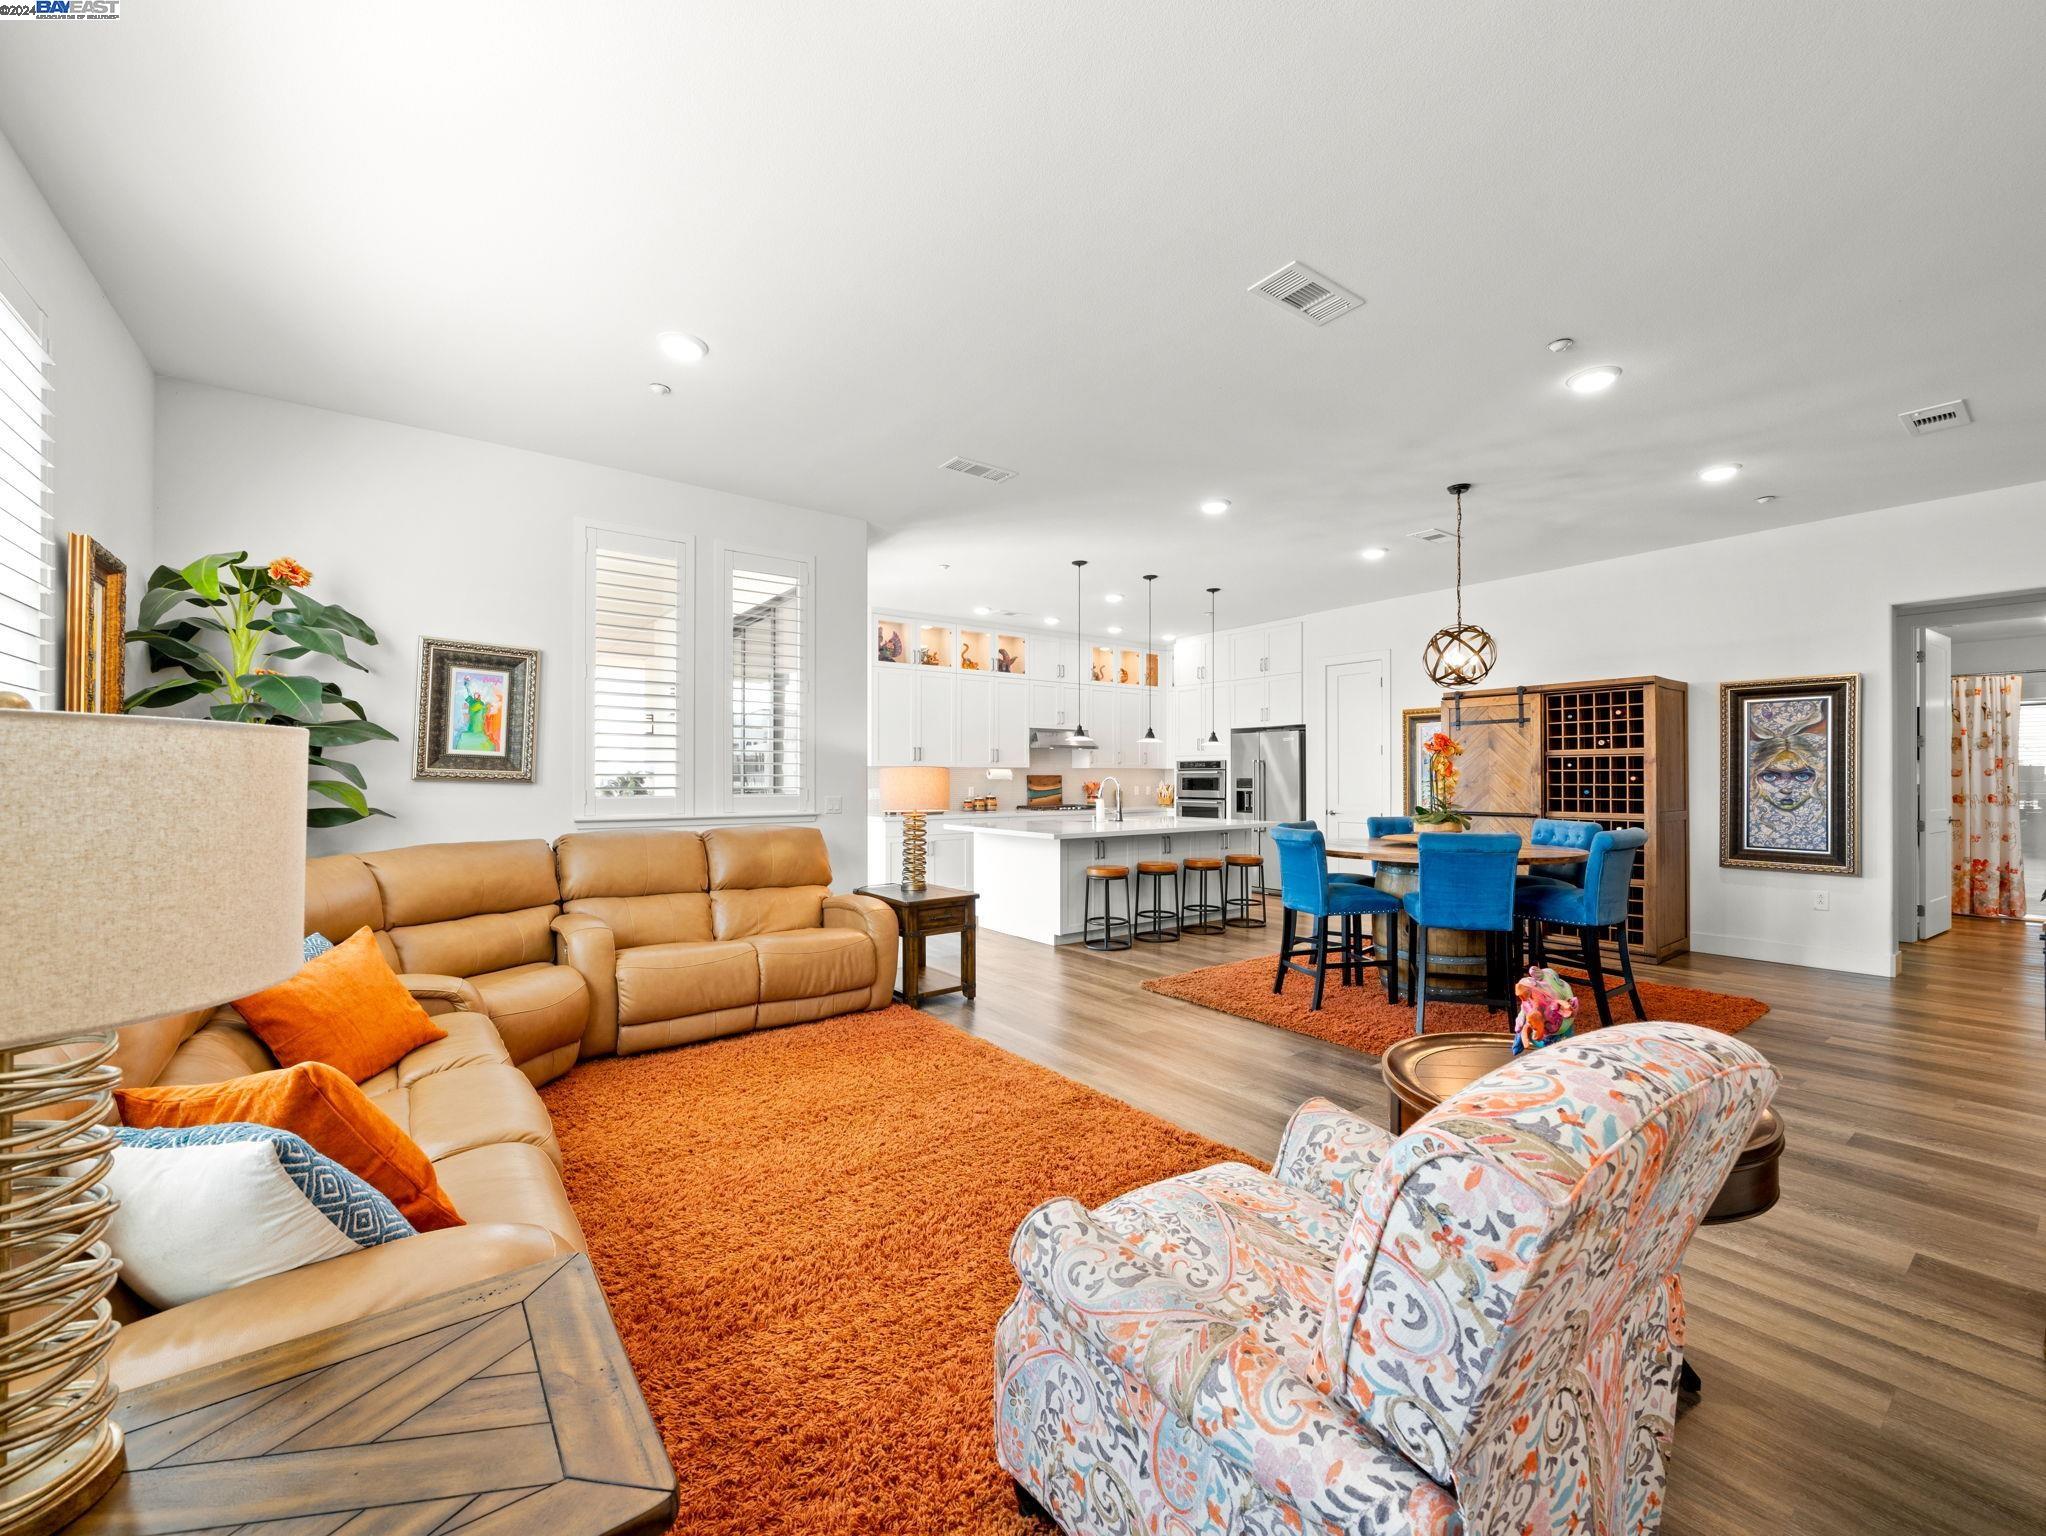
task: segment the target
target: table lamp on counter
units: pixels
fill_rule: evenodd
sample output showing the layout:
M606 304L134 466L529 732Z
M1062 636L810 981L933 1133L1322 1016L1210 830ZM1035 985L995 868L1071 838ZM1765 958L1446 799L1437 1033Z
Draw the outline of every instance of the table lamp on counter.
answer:
M116 1329L109 1300L118 1269L104 1236L112 1211L102 1180L113 1162L111 1091L119 1085L117 1026L211 1007L263 989L295 973L302 959L307 733L300 728L118 715L0 709L0 825L7 840L7 877L0 881L0 1532L44 1536L82 1513L116 1481L125 1463L107 1357Z
M950 793L950 773L943 767L888 767L879 770L879 791L882 813L902 815L903 832L901 885L908 891L919 891L926 888L926 811L947 809Z

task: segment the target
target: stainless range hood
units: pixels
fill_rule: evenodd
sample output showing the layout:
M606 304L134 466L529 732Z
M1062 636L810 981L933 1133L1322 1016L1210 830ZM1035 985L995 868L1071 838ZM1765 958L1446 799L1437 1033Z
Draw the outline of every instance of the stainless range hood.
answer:
M1061 727L1031 727L1029 734L1029 747L1031 751L1050 750L1094 750L1099 744L1092 737L1076 738L1073 728Z

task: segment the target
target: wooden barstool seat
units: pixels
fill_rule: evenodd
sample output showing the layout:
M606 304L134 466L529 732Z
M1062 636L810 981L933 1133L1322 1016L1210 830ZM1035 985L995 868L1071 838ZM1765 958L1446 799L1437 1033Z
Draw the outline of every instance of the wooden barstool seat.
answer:
M1167 875L1177 873L1179 866L1172 860L1142 860L1135 866L1139 875Z
M1100 950L1128 949L1133 945L1134 917L1129 867L1122 864L1097 863L1086 866L1084 879L1082 942L1085 947ZM1118 917L1113 912L1112 894L1118 883L1123 891L1123 914ZM1097 917L1092 910L1092 894L1097 887L1102 891L1102 912ZM1098 940L1094 933L1098 924L1099 930ZM1122 932L1118 941L1117 929Z
M1225 926L1264 928L1266 924L1263 901L1265 893L1263 874L1265 861L1262 855L1249 853L1230 853L1225 856L1226 867L1222 883ZM1256 884L1252 884L1251 874L1254 869L1257 875ZM1238 888L1234 891L1230 890L1233 882ZM1256 916L1251 916L1255 904Z
M1183 933L1214 935L1224 932L1221 920L1226 914L1220 900L1209 900L1208 875L1216 875L1218 898L1221 894L1221 872L1224 867L1221 857L1187 857L1182 864L1180 929ZM1185 886L1187 874L1198 878L1190 901Z
M1086 873L1089 878L1110 879L1126 878L1129 874L1129 867L1121 865L1095 864L1087 867Z
M1135 864L1139 907L1135 914L1135 937L1137 941L1154 944L1178 942L1180 871L1178 862L1168 859L1146 859ZM1165 883L1167 879L1173 880L1174 894L1172 905L1166 906ZM1144 905L1146 879L1151 882L1148 905ZM1164 920L1169 916L1173 924L1168 928Z

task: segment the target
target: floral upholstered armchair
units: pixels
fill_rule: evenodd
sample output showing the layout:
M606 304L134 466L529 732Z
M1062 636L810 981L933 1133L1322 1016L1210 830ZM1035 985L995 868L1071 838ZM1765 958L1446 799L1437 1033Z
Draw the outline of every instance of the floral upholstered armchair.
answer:
M1022 1288L996 1333L997 1448L1022 1497L1076 1536L1406 1532L1445 1536L1616 1536L1653 1531L1659 1519L1683 1334L1677 1272L1686 1244L1775 1088L1775 1074L1758 1052L1723 1034L1691 1026L1645 1022L1608 1028L1524 1055L1439 1106L1399 1140L1322 1100L1309 1101L1290 1122L1272 1175L1230 1162L1146 1187L1090 1212L1071 1200L1051 1200L1027 1217L1011 1245Z

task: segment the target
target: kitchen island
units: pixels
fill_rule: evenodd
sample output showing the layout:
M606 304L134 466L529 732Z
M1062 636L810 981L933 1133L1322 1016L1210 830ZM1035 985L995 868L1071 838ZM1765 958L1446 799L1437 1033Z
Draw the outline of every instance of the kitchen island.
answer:
M1139 861L1261 852L1266 821L1184 818L1169 812L1129 812L1121 822L1098 825L1092 813L1041 812L953 814L934 824L939 831L971 834L973 883L979 894L979 926L1048 944L1076 943L1081 936L1088 865L1105 862L1131 866L1135 895L1134 865ZM1219 901L1218 882L1210 878L1211 900ZM1276 889L1276 870L1267 870L1268 881Z

